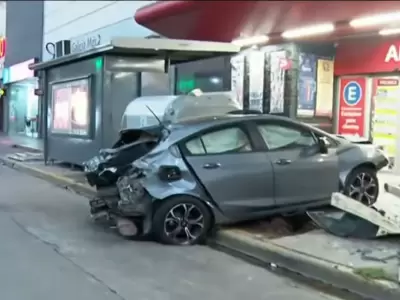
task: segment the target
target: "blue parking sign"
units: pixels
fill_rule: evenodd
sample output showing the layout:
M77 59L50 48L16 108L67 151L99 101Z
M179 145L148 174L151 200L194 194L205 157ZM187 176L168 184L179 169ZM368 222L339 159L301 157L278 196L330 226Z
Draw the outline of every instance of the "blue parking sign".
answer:
M361 87L360 84L354 81L349 81L345 86L343 90L343 98L346 104L350 106L354 106L358 104L362 98L362 94L363 92Z

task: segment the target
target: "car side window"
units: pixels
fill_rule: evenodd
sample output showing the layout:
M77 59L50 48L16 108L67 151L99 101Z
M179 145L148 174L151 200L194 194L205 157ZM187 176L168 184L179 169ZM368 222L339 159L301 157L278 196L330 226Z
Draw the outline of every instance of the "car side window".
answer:
M189 141L185 143L186 148L191 155L221 154L225 154L247 152L252 151L252 147L247 134L243 130L238 127L230 127L232 128L227 128L216 131L206 133Z
M270 124L262 124L257 126L261 135L269 150L281 150L303 148L312 146L316 144L316 141L313 135L310 131L295 128L282 125Z

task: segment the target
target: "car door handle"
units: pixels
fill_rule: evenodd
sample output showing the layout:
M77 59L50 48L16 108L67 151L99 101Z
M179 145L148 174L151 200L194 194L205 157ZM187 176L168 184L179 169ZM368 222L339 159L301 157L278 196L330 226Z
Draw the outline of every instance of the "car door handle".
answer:
M203 165L203 168L206 169L216 169L222 166L221 165L220 163L207 163Z
M280 159L276 161L275 164L280 165L286 165L291 164L292 161L288 159Z

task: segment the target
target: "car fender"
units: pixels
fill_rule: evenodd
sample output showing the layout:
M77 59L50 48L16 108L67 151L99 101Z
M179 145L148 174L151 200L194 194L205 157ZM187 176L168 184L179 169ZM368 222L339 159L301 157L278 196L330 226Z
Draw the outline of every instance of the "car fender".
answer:
M195 178L191 174L183 175L184 178L180 180L169 182L165 182L161 180L154 173L154 176L150 176L142 181L142 185L149 195L153 198L155 203L160 203L177 196L182 196L186 195L197 199L205 203L210 210L213 215L215 222L218 223L224 222L226 218L222 213L218 206L211 200L201 186L197 182Z
M381 168L388 164L387 163L385 156L375 148L371 147L364 147L359 145L349 144L344 147L337 150L337 152L339 159L339 173L340 185L344 186L349 175L352 171L360 167L366 167L370 166L378 171Z

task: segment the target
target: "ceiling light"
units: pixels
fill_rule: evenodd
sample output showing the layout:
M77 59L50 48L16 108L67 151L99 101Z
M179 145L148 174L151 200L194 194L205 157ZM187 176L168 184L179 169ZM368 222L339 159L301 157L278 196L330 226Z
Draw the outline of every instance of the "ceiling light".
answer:
M285 38L298 38L324 34L332 32L336 29L335 28L334 24L330 23L324 23L326 24L322 24L305 27L297 29L289 30L286 31L282 33L282 37Z
M389 35L393 35L400 34L400 28L390 28L388 29L383 29L379 31L379 34L385 36Z
M250 46L258 44L262 44L268 42L269 38L268 36L264 35L258 35L260 36L255 36L246 38L242 38L234 40L231 42L234 44L241 47L248 46Z
M391 23L396 21L400 21L400 12L393 12L391 13L381 14L377 15L354 19L355 20L350 21L350 26L357 28L362 27L366 27L379 25Z

